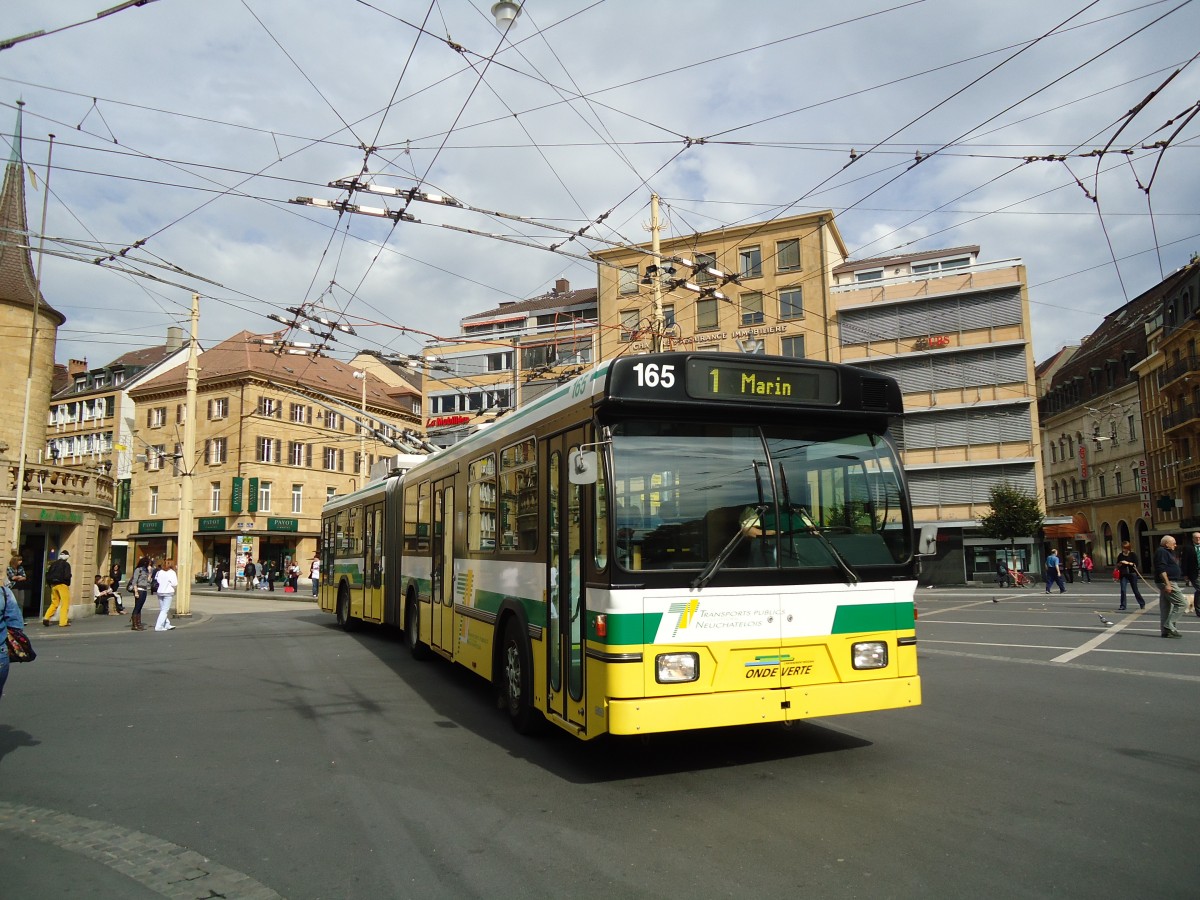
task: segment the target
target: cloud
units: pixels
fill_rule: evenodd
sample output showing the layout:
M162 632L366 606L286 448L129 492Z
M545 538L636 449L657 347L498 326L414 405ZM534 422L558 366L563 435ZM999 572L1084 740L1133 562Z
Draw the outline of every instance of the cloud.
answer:
M46 258L45 296L68 315L57 354L98 363L164 338L166 326L185 321L192 287L204 293L201 339L210 345L243 328L265 331L278 327L267 315L308 302L366 325L338 348L387 347L413 353L427 334L455 334L461 317L545 290L563 275L577 288L595 283L595 266L541 249L566 236L529 223L415 202L408 208L422 223L393 223L288 204L293 197L345 198L327 183L366 169L381 184L404 189L420 182L474 206L575 230L607 213L587 234L624 242L644 242L650 190L660 193L671 233L682 234L792 212L832 207L845 240L858 256L979 243L983 260L1021 257L1029 269L1037 359L1086 334L1111 310L1159 281L1200 246L1200 184L1191 175L1199 126L1186 127L1163 154L1135 148L1167 137L1199 94L1196 67L1187 65L1125 128L1113 146L1134 155L1084 159L1024 163L1023 159L1102 148L1133 109L1193 54L1200 11L1168 5L1109 0L1089 8L1060 33L1037 41L1072 12L1031 0L972 7L943 2L878 2L849 9L790 3L688 3L686 16L669 0L529 3L504 43L481 5L441 4L426 25L361 3L269 0L155 3L96 20L94 2L6 3L6 32L84 24L0 51L0 78L12 122L18 96L26 100L24 156L40 171L49 133L56 133L47 235L97 247L73 249L83 261ZM180 287L123 277L89 262L143 240L126 258L177 266L183 272L144 268ZM577 239L564 247L581 255L604 244ZM38 222L42 194L30 192L30 221ZM354 202L381 207L386 200L359 195ZM914 166L914 153L939 153Z

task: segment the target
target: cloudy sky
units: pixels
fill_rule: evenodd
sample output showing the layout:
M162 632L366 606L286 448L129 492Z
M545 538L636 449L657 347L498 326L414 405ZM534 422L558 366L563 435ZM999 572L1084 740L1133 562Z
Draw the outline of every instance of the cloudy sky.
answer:
M650 191L662 196L667 236L831 208L853 258L979 243L983 260L1021 258L1028 267L1037 360L1093 330L1104 315L1149 288L1200 250L1200 43L1200 4L1191 0L981 0L854 0L838 4L771 0L528 0L507 36L497 29L486 0L161 0L96 18L116 0L4 0L0 41L46 31L0 51L0 149L10 153L18 100L24 100L23 156L38 178L27 199L31 229L40 228L49 137L53 133L43 293L66 317L57 354L103 364L128 349L160 344L171 324L186 324L192 290L203 294L200 339L209 346L243 328L266 332L293 306L354 325L334 355L365 347L414 354L433 336L456 334L460 317L548 290L560 276L576 287L596 285L588 250L646 241ZM294 197L346 200L329 182L365 173L381 187L449 194L471 209L410 202L411 223L292 204ZM353 203L397 210L403 201L359 193Z

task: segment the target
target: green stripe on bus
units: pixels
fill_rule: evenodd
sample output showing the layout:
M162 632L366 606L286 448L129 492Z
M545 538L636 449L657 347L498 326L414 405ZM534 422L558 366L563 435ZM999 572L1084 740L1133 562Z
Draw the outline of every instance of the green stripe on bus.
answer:
M916 626L912 603L881 603L864 605L847 605L839 606L834 619L832 634L839 634L910 629Z
M588 639L594 641L611 645L649 644L654 642L663 613L651 613L605 614L606 635L601 636L596 625L597 613L588 611Z

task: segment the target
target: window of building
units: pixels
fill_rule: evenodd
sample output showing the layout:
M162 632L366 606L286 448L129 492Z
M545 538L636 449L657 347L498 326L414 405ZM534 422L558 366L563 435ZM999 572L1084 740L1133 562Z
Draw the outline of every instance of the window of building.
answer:
M1123 490L1123 474L1120 470L1116 471L1114 476L1115 480L1115 493L1119 495Z
M106 373L100 372L95 375L93 381L93 388L101 388L107 386L107 377Z
M282 418L282 402L274 398L263 396L259 396L257 411L258 415L277 418Z
M327 486L326 491L326 503L333 499L337 496L337 492L336 487Z
M258 512L271 512L271 506L272 484L268 481L259 481L259 495Z
M912 264L911 270L913 274L931 274L946 270L951 270L966 267L970 265L970 258L965 256L947 260L935 261L917 264Z
M256 458L258 462L265 463L276 463L280 462L280 451L281 440L263 436L258 438L256 444L257 454Z
M158 509L159 491L158 487L153 486L149 488L149 515L154 516L158 514Z
M290 416L290 420L295 423L304 424L311 424L312 420L312 408L310 405L295 403L291 403L289 408Z
M663 305L664 328L671 328L675 326L675 309L673 305Z
M208 399L207 406L208 412L207 416L209 420L220 419L225 419L228 415L229 401L227 397L221 397Z
M795 238L776 242L776 268L778 272L787 272L796 271L801 268L800 255L800 240Z
M289 442L289 464L293 466L304 466L311 467L311 445L301 442L293 442Z
M511 371L513 367L513 355L512 351L488 354L487 359L488 372L507 371Z
M620 313L621 321L620 342L628 342L632 341L636 338L640 321L640 310L633 309L631 310L625 310Z
M206 441L206 457L210 465L217 465L225 463L227 450L227 438L214 438Z
M640 276L639 268L636 264L631 266L622 267L619 272L619 294L634 294L638 293Z
M325 470L330 471L344 471L344 450L331 447L325 447L323 453L323 465Z
M1057 483L1052 484L1053 502L1056 504L1060 502L1059 495L1059 489Z
M221 510L221 482L210 482L210 511L218 514Z
M293 484L291 488L291 510L293 514L298 514L302 513L303 505L303 484Z
M1051 441L1049 444L1052 458L1052 462L1057 462L1058 460L1057 446L1055 442Z
M741 307L741 324L745 326L762 324L764 320L763 305L763 295L759 292L742 293L739 298Z
M786 288L779 291L780 315L780 320L791 320L803 318L804 314L802 287Z
M804 335L799 336L783 337L781 340L781 355L785 357L798 358L805 358Z
M1131 442L1137 440L1135 416L1129 415L1127 419L1128 431L1128 438Z
M147 469L150 471L158 471L162 469L166 458L166 449L165 445L156 445L149 449L147 456Z
M696 254L695 262L697 267L694 277L696 284L709 284L714 283L717 279L708 269L716 269L716 255L711 252L705 252Z
M151 408L148 412L148 423L149 427L156 428L164 427L166 423L166 406Z
M1099 496L1103 498L1107 496L1106 491L1106 482L1105 475L1101 474L1098 477Z
M331 430L335 430L340 431L344 430L345 416L339 413L330 411L326 413L326 427Z
M739 263L739 273L741 277L760 277L762 272L761 250L758 246L743 248L738 251Z
M711 298L707 298L696 301L697 331L714 330L718 328L719 319L718 300Z
M867 282L879 280L883 279L883 271L881 267L880 269L860 271L855 273L855 282Z

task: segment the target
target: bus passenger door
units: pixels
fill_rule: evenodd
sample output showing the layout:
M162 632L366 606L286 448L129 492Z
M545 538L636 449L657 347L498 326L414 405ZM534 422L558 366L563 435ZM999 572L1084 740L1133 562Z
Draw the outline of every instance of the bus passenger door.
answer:
M431 609L431 646L449 654L453 653L453 602L454 594L453 571L454 521L453 480L447 479L435 484L433 503L433 559Z
M584 442L582 428L557 436L543 443L546 447L548 542L546 597L547 601L546 643L548 680L547 691L549 712L583 729L586 723L584 695L585 651L584 628L585 613L583 573L583 562L587 557L585 522L583 503L585 487L569 483L567 471L568 451Z
M376 504L366 508L364 527L363 618L368 621L377 622L382 621L382 584L383 504Z

